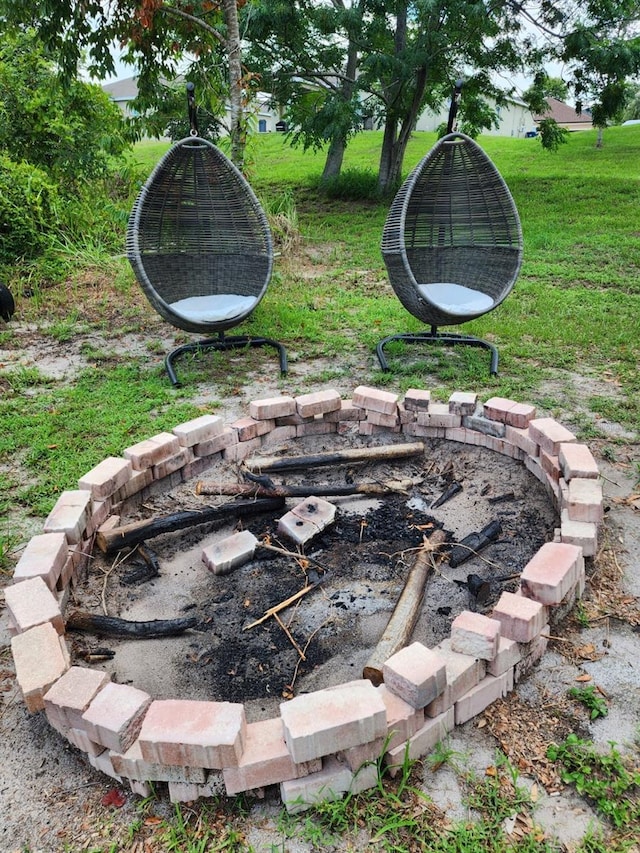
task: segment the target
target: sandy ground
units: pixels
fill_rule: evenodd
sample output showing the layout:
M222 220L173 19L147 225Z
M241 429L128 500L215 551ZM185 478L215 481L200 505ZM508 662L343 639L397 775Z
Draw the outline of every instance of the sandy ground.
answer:
M0 619L0 853L23 851L50 853L66 850L138 850L128 838L128 829L140 816L140 799L125 791L125 803L117 809L103 804L103 798L117 783L94 771L80 754L49 727L43 714L29 714L25 709L14 681L4 607ZM582 731L605 748L612 739L623 750L638 755L640 716L640 634L611 614L580 633L580 643L593 643L597 660L571 660L560 653L561 643L552 644L540 665L515 691L523 706L539 710L552 701L561 701L580 674L589 674L608 696L609 716L592 722L581 720ZM620 463L613 465L600 459L607 505L605 540L622 572L622 586L630 600L640 598L640 529L637 510L621 501L634 491L634 464L638 459L638 446L630 442ZM588 804L567 789L553 790L524 770L522 782L536 789L536 821L570 850L598 820ZM222 400L218 411L228 423L246 412L248 401L290 389L291 394L334 387L346 397L361 380L356 367L340 380L327 383L313 380L293 359L291 375L285 385L276 378L275 364L261 371L240 395ZM279 801L269 791L266 798L251 805L246 839L256 851L282 851L306 853L315 849L311 844L285 838L278 828ZM37 363L42 371L69 377L84 364L79 347L49 342L17 351L0 351L0 365ZM488 725L473 721L455 730L449 744L465 765L481 774L494 762L498 741L490 731L496 728L490 719ZM447 764L434 773L425 766L422 785L427 794L453 818L468 816L456 775ZM571 387L570 406L593 392L590 378L558 373L555 387L544 389L550 394ZM152 806L153 816L169 815L173 810L164 793ZM197 403L216 400L214 388L199 394ZM144 351L145 340L127 341L127 350ZM614 424L598 424L614 437L624 433ZM597 456L604 445L598 442L593 448ZM321 366L316 362L313 375L319 375Z

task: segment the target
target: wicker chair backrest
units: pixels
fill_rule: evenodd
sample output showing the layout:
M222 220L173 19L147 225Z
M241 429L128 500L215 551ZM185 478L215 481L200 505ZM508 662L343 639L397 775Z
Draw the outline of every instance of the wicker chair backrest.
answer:
M451 133L441 139L413 170L394 198L384 227L381 248L392 286L405 308L424 322L437 326L464 322L493 309L503 301L513 287L521 266L523 249L520 220L511 193L494 165L484 152L472 139L461 133ZM483 309L459 311L430 299L428 287L433 284L461 286L489 297Z
M199 137L189 137L174 144L154 169L139 194L130 216L127 234L127 255L139 283L153 307L168 322L187 331L202 332L222 331L239 323L251 313L266 291L273 268L273 245L267 218L251 187L239 171L215 145ZM247 306L239 316L205 322L200 318L189 319L172 309L172 304L194 297L226 296L230 294L250 298L242 300Z

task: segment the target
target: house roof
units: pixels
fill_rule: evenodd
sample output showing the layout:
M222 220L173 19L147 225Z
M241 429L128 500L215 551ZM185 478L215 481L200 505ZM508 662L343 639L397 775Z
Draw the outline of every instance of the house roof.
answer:
M138 91L137 82L137 78L133 77L128 78L103 85L102 88L114 101L123 100L131 100L136 97Z
M563 102L553 97L548 97L547 102L550 108L544 113L533 116L535 121L539 121L545 118L554 118L559 125L587 125L590 127L592 123L590 112L586 110L579 115L574 108Z

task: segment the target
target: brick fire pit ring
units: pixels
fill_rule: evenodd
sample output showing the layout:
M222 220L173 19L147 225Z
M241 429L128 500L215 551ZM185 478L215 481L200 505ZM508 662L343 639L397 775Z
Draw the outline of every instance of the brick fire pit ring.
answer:
M231 795L279 784L282 801L292 813L313 803L364 790L377 784L376 760L382 753L390 773L395 774L405 759L425 755L456 726L468 721L497 699L506 696L545 652L550 623L568 610L585 589L585 558L594 556L603 510L598 467L588 447L552 418L536 416L535 407L495 396L482 404L474 393L456 391L446 403L434 403L427 391L410 390L403 396L360 385L347 401L331 390L291 397L286 395L251 402L248 416L226 426L218 415L204 415L124 450L122 457L109 457L80 479L77 490L63 492L44 524L44 531L31 539L17 565L6 596L17 681L29 711L44 711L50 724L86 756L93 766L146 797L150 782L167 782L172 802L190 801L224 791ZM243 703L153 698L142 689L114 682L102 671L72 664L65 638L65 611L71 588L86 572L96 531L109 522L118 507L198 476L219 461L240 462L265 447L308 435L343 434L347 443L353 433L363 436L405 435L413 439L432 438L483 447L521 462L543 485L561 519L553 542L545 543L522 570L517 593L503 592L489 616L465 610L452 621L450 637L432 650L415 641L384 663L384 683L377 687L364 679L298 696L280 705L280 716L248 724Z

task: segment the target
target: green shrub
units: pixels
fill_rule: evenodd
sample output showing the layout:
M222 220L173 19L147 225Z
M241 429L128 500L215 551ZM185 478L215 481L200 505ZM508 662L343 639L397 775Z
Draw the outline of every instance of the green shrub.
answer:
M46 232L57 219L58 192L55 186L42 170L25 162L15 163L5 154L0 151L0 264L9 264L20 258L30 259L40 255L47 242Z

